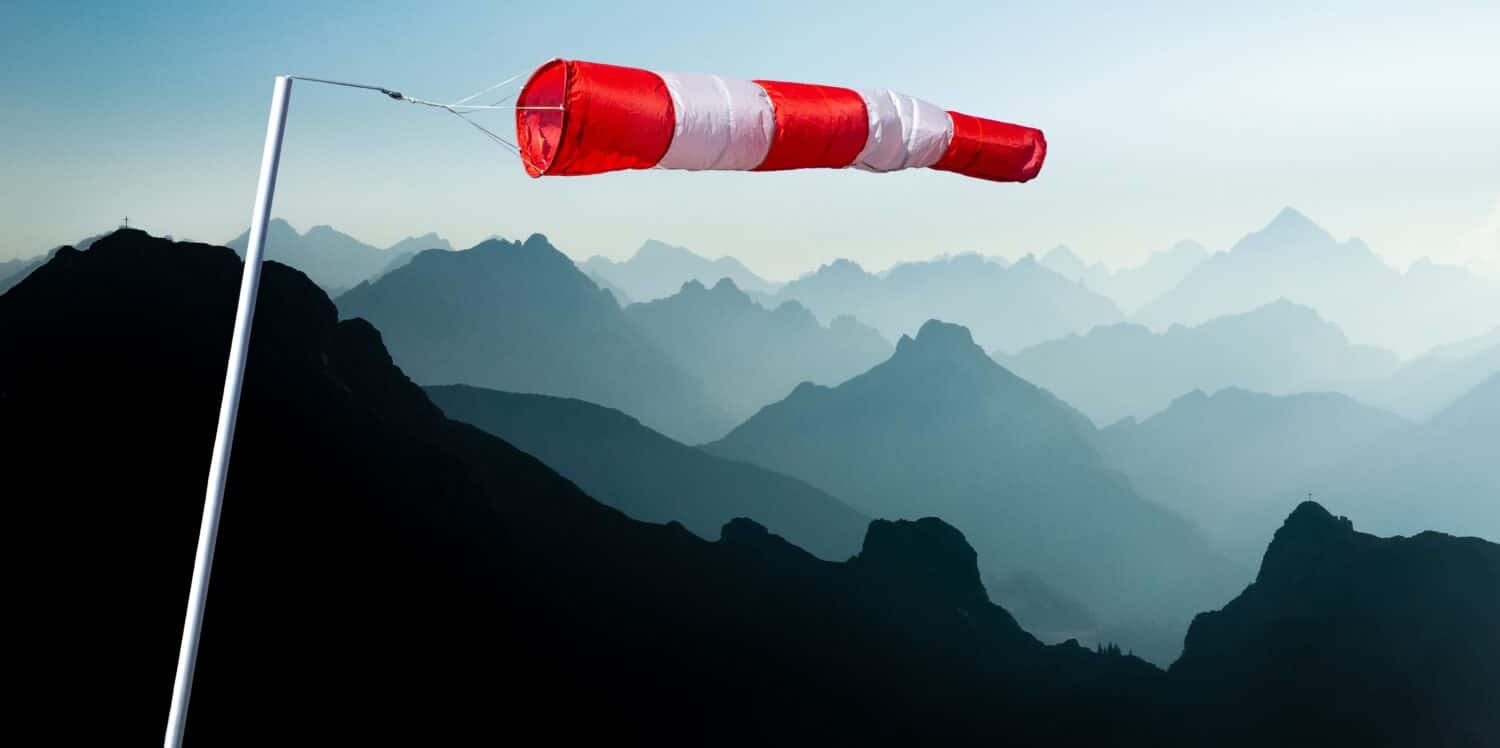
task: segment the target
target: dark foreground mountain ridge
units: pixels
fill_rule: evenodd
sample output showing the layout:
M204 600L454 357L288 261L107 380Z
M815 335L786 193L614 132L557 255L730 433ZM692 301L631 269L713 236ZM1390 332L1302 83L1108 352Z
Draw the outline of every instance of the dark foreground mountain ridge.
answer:
M467 743L475 739L670 743L859 742L1039 742L1091 745L1110 735L1155 743L1161 723L1142 719L1166 677L1138 659L1039 644L985 598L971 548L940 520L873 523L858 557L844 564L822 562L746 520L731 522L713 544L676 525L642 524L591 500L539 462L473 427L446 419L394 365L368 322L339 319L331 301L300 273L273 263L266 265L189 729L198 745L283 740ZM24 502L16 521L53 549L20 591L28 643L64 654L26 677L42 692L69 691L72 720L48 721L61 740L139 742L157 739L164 721L239 272L231 250L119 232L87 253L65 250L0 300L0 345L17 355L0 358L0 421L13 441L7 486ZM85 471L79 453L68 444L90 444ZM84 672L88 688L66 687Z
M515 742L897 744L1196 745L1238 713L1257 714L1256 736L1291 744L1326 701L1294 713L1223 699L1225 682L1189 711L1178 678L1126 656L1039 645L985 598L972 550L955 530L937 519L872 523L859 556L842 565L819 561L745 520L730 522L718 543L703 542L678 526L641 524L593 501L535 460L490 435L445 418L392 363L375 329L362 320L339 321L332 303L301 274L272 262L265 272L189 730L194 742ZM23 653L16 670L36 694L68 693L59 718L38 721L58 741L130 743L156 740L164 719L240 267L230 250L118 232L86 254L65 249L0 301L0 378L0 424L7 436L13 519L39 545L12 598L28 651L52 654L35 670ZM1423 640L1434 660L1405 660L1432 689L1413 694L1420 716L1441 702L1447 721L1405 723L1400 703L1372 702L1376 720L1402 738L1419 726L1429 745L1494 745L1497 735L1482 718L1489 659L1451 657L1491 645L1480 626L1494 621L1494 545L1427 535L1427 562L1413 563L1401 541L1364 584L1387 587L1391 601L1343 623L1389 634L1401 627L1401 602L1430 605L1429 618L1467 621L1444 640ZM1188 648L1230 659L1224 672L1244 671L1220 631L1253 630L1264 620L1230 605ZM1266 554L1279 579L1316 565L1322 535L1293 546L1315 552ZM1439 573L1470 593L1465 600L1419 592ZM1298 673L1300 649L1274 661L1283 679ZM1338 615L1340 597L1332 594L1311 617ZM1256 600L1261 610L1297 600L1283 595ZM1345 566L1342 579L1364 579L1356 566ZM1372 731L1369 745L1398 744ZM1399 649L1395 635L1370 646Z

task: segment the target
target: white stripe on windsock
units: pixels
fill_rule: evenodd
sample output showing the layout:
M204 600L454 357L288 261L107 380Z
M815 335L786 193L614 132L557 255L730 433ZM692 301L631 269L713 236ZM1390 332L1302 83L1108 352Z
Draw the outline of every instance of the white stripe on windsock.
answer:
M774 111L768 96L760 86L749 81L706 74L660 73L672 99L675 119L674 136L666 153L656 166L660 168L696 170L751 170L765 160L775 131Z
M940 160L946 151L953 136L953 124L947 111L925 101L886 89L858 90L865 103L869 121L869 135L864 148L851 166L869 171L880 172L931 166Z

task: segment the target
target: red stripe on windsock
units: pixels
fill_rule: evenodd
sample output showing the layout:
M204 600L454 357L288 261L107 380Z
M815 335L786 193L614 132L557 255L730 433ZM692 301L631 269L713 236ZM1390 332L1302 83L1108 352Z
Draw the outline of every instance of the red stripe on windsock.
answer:
M831 86L758 80L754 82L766 91L774 110L775 130L767 156L755 170L764 171L806 168L843 168L849 166L862 150L868 134L868 119L863 98L853 90Z
M673 105L665 83L659 75L645 70L591 62L554 60L541 66L526 83L517 99L518 145L526 172L534 177L545 175L566 176L586 175L625 169L653 168L666 152L673 137L675 122ZM563 106L562 110L525 108Z
M1039 173L1046 156L1046 142L1042 132L1038 129L976 117L949 111L953 124L953 135L947 150L941 159L930 168L960 173L967 176L1001 182L1025 182L1033 178Z

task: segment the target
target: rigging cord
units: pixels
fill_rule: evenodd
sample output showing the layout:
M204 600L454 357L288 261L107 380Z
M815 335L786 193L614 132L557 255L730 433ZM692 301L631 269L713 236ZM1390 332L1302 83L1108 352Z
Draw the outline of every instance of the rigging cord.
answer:
M466 103L513 83L527 73L524 71L451 103L444 103L412 97L386 87L303 76L286 76L290 79L378 92L393 100L440 109L454 115L515 155L519 155L518 147L498 134L469 118L472 113L493 110L546 110L561 111L563 106L519 106L502 104L515 93L506 94L491 104L479 105Z

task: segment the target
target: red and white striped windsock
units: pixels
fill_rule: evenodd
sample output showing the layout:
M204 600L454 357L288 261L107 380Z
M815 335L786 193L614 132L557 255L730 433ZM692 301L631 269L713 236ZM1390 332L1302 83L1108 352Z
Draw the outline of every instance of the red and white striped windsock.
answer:
M1043 165L1047 147L1041 130L943 110L920 99L883 89L863 90L799 83L742 80L706 74L659 73L634 68L559 59L545 63L528 79L517 99L517 139L524 166L530 176L576 176L628 169L742 170L747 171L853 167L878 172L927 167L1000 182L1025 182L1035 177Z

